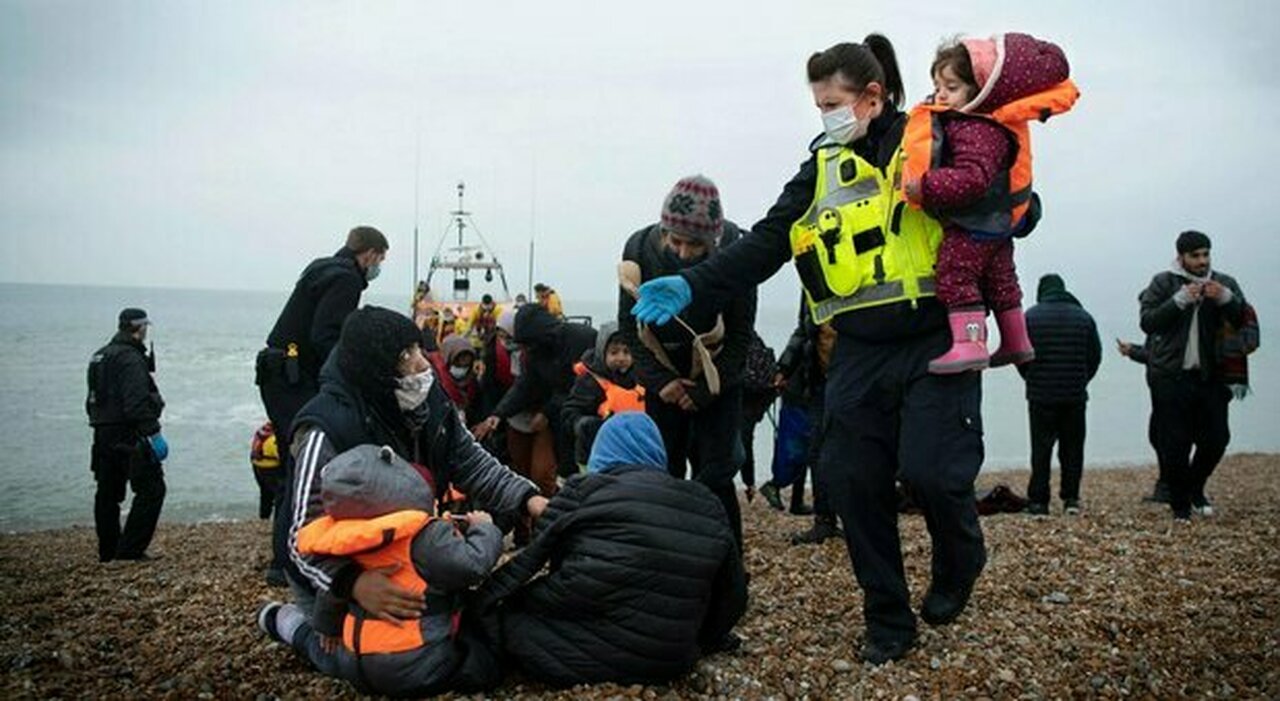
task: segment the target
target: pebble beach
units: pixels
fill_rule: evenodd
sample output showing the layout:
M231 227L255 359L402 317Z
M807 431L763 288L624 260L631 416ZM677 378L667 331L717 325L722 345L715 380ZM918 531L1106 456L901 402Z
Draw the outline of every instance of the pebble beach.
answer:
M739 651L707 657L688 675L667 687L603 685L554 690L513 675L490 699L720 699L1140 698L1280 698L1280 454L1236 454L1225 459L1208 486L1218 514L1175 527L1165 506L1141 503L1156 477L1154 466L1085 471L1082 516L1068 517L1054 503L1051 517L1004 514L982 518L990 559L967 610L954 625L936 628L921 624L918 646L902 661L875 668L859 663L862 600L842 541L793 548L787 538L811 521L771 510L761 497L744 506L747 568L752 576L749 608L738 629L744 641ZM0 698L157 698L190 699L355 698L352 687L312 672L284 646L271 642L253 624L259 605L284 594L263 585L261 573L270 553L267 522L161 524L151 551L162 558L148 563L98 563L92 527L0 535ZM901 518L908 577L917 603L927 587L930 545L921 516ZM1027 472L984 472L979 489L1003 483L1024 494ZM84 494L85 513L92 513L92 494Z

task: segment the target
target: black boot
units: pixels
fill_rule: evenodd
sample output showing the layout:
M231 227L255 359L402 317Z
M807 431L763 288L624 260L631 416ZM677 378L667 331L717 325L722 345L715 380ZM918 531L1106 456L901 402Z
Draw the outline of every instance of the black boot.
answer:
M843 538L843 533L839 527L835 516L820 514L815 516L813 526L809 529L795 533L791 538L791 545L814 544L819 544L830 538Z
M1170 499L1169 485L1166 482L1158 480L1155 484L1152 494L1148 495L1143 498L1143 502L1168 504Z

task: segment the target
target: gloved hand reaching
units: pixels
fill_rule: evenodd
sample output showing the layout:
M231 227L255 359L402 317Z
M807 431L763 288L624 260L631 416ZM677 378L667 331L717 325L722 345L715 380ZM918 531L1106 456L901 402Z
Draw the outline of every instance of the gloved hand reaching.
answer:
M692 300L692 291L687 281L680 275L672 275L654 279L641 285L638 289L639 298L632 311L637 320L643 323L661 326L667 323L689 305Z
M158 432L145 438L157 462L163 462L167 457L169 453L169 447L167 442L162 433Z

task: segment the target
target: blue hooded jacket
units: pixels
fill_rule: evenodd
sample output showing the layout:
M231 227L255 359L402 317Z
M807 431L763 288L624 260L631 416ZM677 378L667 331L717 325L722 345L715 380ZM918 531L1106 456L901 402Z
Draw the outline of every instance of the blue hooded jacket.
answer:
M604 422L597 435L588 462L588 473L606 472L615 468L636 466L666 471L667 457L661 435L655 422L646 414L639 412L617 414Z

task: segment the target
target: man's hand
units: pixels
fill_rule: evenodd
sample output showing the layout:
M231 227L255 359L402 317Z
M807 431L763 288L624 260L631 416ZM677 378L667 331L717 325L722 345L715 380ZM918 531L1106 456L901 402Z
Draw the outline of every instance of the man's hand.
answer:
M471 431L476 440L483 440L499 427L501 419L496 416L490 416L472 428Z
M1204 297L1215 301L1219 301L1224 296L1226 288L1220 283L1214 280L1210 280L1202 284L1201 291Z
M548 417L543 412L538 412L531 417L530 424L530 431L533 433L539 433L548 427L549 423Z
M1117 339L1116 340L1118 352L1123 356L1130 357L1132 350L1133 344Z
M787 378L785 374L781 372L776 372L772 381L772 387L776 390L780 391L784 389L787 383Z
M463 515L469 528L473 527L479 524L493 524L493 520L490 514L484 511L472 511Z
M534 495L527 500L526 505L526 509L530 517L536 520L541 516L546 509L548 504L548 499L540 495Z
M686 387L685 380L677 379L670 382L662 388L659 394L660 398L665 402L671 404L679 404L686 394Z
M357 578L353 586L352 595L356 602L373 617L395 624L408 620L420 618L426 607L424 596L414 593L391 580L390 576L400 569L400 564L364 571Z
M1198 301L1202 296L1204 289L1202 283L1187 283L1183 288L1186 293L1189 300L1193 302Z

